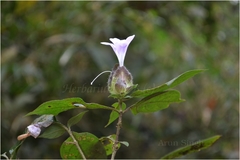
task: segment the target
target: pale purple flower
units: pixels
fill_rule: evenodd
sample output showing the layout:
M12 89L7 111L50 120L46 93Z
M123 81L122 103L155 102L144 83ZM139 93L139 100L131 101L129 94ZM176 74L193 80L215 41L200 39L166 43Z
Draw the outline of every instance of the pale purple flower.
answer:
M30 125L26 128L28 128L28 131L32 137L33 136L35 138L36 138L40 135L41 129L38 125L31 124L33 125Z
M117 57L119 62L119 66L121 67L124 66L124 61L127 49L129 45L135 36L136 35L133 35L123 40L121 40L117 38L110 38L110 41L113 43L105 42L101 42L101 44L106 45L110 45L114 51Z
M41 128L44 127L46 128L47 127L51 125L52 124L54 120L53 121L54 116L52 115L42 115L44 116L38 117L38 118L34 120L33 124L32 124L27 127L28 131L29 134L35 138L36 138L40 135L41 131Z

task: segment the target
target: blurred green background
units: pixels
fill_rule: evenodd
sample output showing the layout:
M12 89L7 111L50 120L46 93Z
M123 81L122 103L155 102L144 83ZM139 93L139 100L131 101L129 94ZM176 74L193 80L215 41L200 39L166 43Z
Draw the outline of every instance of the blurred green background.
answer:
M24 117L25 114L33 110L45 101L74 97L81 97L87 102L94 102L110 106L116 101L108 96L106 86L108 75L103 75L90 87L90 83L96 75L105 70L110 70L118 60L110 47L99 44L102 42L109 42L109 38L114 37L124 39L133 34L137 35L129 46L125 61L125 65L133 75L135 84L141 89L151 88L166 82L186 71L194 69L208 69L207 71L198 75L177 87L186 101L182 103L171 105L168 109L150 114L141 114L134 116L129 112L123 118L123 127L119 138L130 143L129 147L122 146L115 158L158 158L180 147L218 134L223 136L214 145L206 150L181 157L182 158L239 158L239 85L238 81L239 75L239 1L211 2L162 2L158 1L150 2L123 2L76 2L39 2L33 1L25 2L3 1L1 5L1 96L1 146L1 153L7 151L17 142L16 137L24 132L25 128L34 120L34 116ZM18 154L20 159L35 158L60 158L59 149L62 142L67 138L67 134L54 140L28 138L20 149ZM115 133L115 123L104 129L108 121L110 111L96 110L88 112L80 123L72 129L78 132L90 132L99 137ZM72 116L77 114L78 110L71 110L58 116L59 120L64 123ZM127 105L134 103L132 99Z

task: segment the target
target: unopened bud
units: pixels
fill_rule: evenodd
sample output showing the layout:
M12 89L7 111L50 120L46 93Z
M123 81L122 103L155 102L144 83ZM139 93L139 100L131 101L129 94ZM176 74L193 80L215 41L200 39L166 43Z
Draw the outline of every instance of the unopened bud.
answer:
M113 69L109 77L108 82L108 88L109 92L113 95L118 95L123 96L129 93L133 86L133 79L131 74L127 69L125 66L121 66L121 67L117 64L116 64Z
M28 132L24 134L18 136L17 139L19 141L24 139L32 135Z

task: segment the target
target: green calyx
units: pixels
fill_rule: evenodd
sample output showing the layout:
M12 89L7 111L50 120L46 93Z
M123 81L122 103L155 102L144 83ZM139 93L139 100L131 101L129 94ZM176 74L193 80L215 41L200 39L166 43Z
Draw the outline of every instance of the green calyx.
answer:
M114 95L118 97L123 97L129 93L134 87L133 80L131 73L129 72L125 66L121 66L121 67L117 64L116 64L113 69L109 77L108 82L108 89L111 95Z

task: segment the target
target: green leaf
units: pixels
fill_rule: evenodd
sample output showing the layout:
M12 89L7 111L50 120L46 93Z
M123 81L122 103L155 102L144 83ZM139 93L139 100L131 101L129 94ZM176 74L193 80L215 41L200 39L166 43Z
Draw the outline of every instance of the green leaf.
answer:
M130 95L133 97L145 97L158 92L162 92L168 89L172 88L185 81L189 79L195 75L204 71L206 70L190 70L192 71L188 71L182 74L166 83L160 86L153 88L145 90L138 90L134 92L132 92L134 93Z
M54 123L45 129L43 133L39 136L39 138L43 138L52 139L57 138L63 135L66 131L61 125L60 123L56 122L54 122Z
M87 159L105 159L107 158L106 153L104 147L97 137L95 135L86 132L82 133L73 132L73 134L84 154ZM66 140L65 140L61 146L60 150L60 154L63 159L82 159L82 157L80 153L78 151L76 146L75 146L71 137L70 137Z
M16 159L17 157L17 153L19 149L23 143L25 139L24 140L18 141L16 145L12 147L9 151L10 155L10 159Z
M94 103L88 103L84 102L81 98L66 98L68 99L58 100L54 100L46 102L42 104L37 108L33 111L27 114L28 117L28 115L32 115L36 114L39 115L50 114L55 115L55 116L62 112L72 109L79 108L96 109L103 109L114 110L110 107L109 107L102 105Z
M162 159L170 159L179 157L193 152L197 152L203 149L205 149L209 147L217 140L222 136L219 135L215 135L217 136L214 136L210 138L199 141L191 145L186 146L178 149L168 154L161 158Z
M95 103L84 103L86 102L83 103L86 108L89 109L100 109L113 110L113 108L111 107L106 106Z
M115 111L112 111L110 115L109 121L108 122L106 126L104 127L106 127L116 120L119 116L119 113Z
M117 102L112 105L112 106L117 109L119 110L120 109L119 104L119 102ZM126 105L123 101L122 103L122 110L125 110L126 109Z
M81 120L83 116L87 111L83 111L85 112L82 112L68 120L67 125L69 127L70 127L76 124Z
M119 142L127 147L129 146L129 143L126 141L119 141Z
M102 137L99 139L102 143L105 149L107 155L111 155L113 151L112 149L113 149L114 140L116 139L116 135L114 134L112 135L110 135L106 137ZM121 145L121 144L119 142L118 147L119 149Z
M27 116L29 115L33 115L35 114L40 115L47 114L51 114L55 115L55 116L64 111L65 111L76 108L78 107L74 106L74 103L81 103L82 101L82 99L80 98L67 98L69 99L57 100L48 101L42 104L37 108L33 111L27 114Z
M168 90L170 91L160 92L156 93L148 96L139 101L131 106L131 110L133 114L142 113L149 113L154 112L167 108L171 103L175 103L185 101L180 98L180 92L179 92L175 90Z
M112 111L110 115L109 121L108 124L104 127L106 127L116 120L119 116L119 113L115 111ZM112 106L118 110L121 109L119 107L119 103L117 102L112 105ZM122 110L125 110L126 106L126 104L124 103L122 103Z

